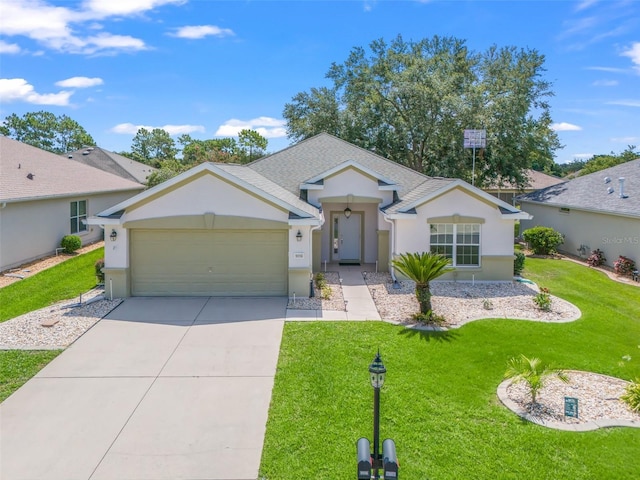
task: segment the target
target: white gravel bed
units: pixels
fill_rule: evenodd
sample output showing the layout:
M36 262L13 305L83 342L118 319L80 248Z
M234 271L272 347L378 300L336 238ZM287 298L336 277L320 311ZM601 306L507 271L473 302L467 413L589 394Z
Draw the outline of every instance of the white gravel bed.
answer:
M629 382L616 378L589 372L577 371L565 371L570 382L566 384L555 378L551 379L538 394L536 405L532 405L529 390L525 382L515 383L509 383L506 387L506 397L517 406L520 413L525 413L535 419L536 423L541 423L551 427L560 428L564 425L578 425L594 422L611 424L612 421L622 421L625 425L640 427L640 413L633 412L620 398ZM578 398L578 418L564 416L564 396ZM633 421L633 425L628 424Z
M576 306L552 295L551 311L546 312L538 309L533 300L538 291L536 285L519 282L474 282L433 281L431 285L433 311L445 318L445 327L457 328L471 321L486 318L497 318L520 319L559 323L573 321L579 318L582 313ZM382 318L386 320L403 324L413 324L412 315L420 310L415 295L415 283L411 281L399 281L400 288L395 290L390 274L366 272L365 278L371 295Z
M102 298L103 291L96 289L82 296L82 305L78 307L79 298L64 301L42 309L28 313L7 321L0 323L0 350L15 349L26 349L30 350L43 349L59 349L66 348L99 320L121 303L122 299L107 300ZM41 326L42 321L58 319L58 323L50 327Z
M338 272L323 272L326 281L332 292L330 299L325 300L320 298L320 292L316 289L314 298L307 298L297 299L289 298L287 309L305 310L346 311L340 280L340 276Z

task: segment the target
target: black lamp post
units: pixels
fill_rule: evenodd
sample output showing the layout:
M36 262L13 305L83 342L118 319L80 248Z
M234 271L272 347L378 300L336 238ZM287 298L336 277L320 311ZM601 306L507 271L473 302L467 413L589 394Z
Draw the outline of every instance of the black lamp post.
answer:
M386 371L386 368L383 363L379 351L369 367L371 383L374 390L374 411L373 426L374 430L373 435L373 462L374 479L379 479L379 470L382 466L381 457L379 453L379 441L380 405L380 390L384 383Z

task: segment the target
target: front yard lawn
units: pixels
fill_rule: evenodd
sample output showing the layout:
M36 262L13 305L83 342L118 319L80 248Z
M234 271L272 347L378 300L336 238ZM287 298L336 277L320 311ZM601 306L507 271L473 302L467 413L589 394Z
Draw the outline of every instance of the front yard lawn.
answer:
M448 332L418 332L379 322L327 323L286 323L267 428L261 467L261 479L274 480L309 478L356 478L355 441L360 437L372 438L372 391L368 376L368 367L379 347L388 373L381 395L381 438L395 439L400 463L400 479L635 479L640 468L640 429L616 428L580 433L556 431L526 422L501 405L495 394L509 358L521 354L539 357L561 368L592 371L630 380L640 375L640 289L610 281L604 274L570 262L527 258L525 276L550 289L552 293L576 304L584 312L581 320L563 325L510 320L482 320Z
M59 354L63 350L34 351L10 350L8 351L0 351L0 403L11 395L11 394L25 383Z

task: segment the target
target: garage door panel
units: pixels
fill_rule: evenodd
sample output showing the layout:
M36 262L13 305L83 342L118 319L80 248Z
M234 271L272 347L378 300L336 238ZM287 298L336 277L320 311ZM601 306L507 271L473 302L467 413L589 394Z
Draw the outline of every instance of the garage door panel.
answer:
M287 295L287 230L190 230L180 231L158 230L131 230L131 260L132 292L134 296L182 295L233 296L259 295L268 296Z

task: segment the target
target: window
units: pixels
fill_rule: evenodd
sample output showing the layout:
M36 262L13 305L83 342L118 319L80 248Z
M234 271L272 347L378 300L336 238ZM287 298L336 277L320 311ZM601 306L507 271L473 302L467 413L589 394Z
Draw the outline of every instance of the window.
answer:
M450 259L453 266L480 266L480 224L430 224L430 251L433 253L438 253L443 255Z
M88 230L85 222L87 217L86 208L86 199L81 201L74 201L70 203L70 234L76 234Z

